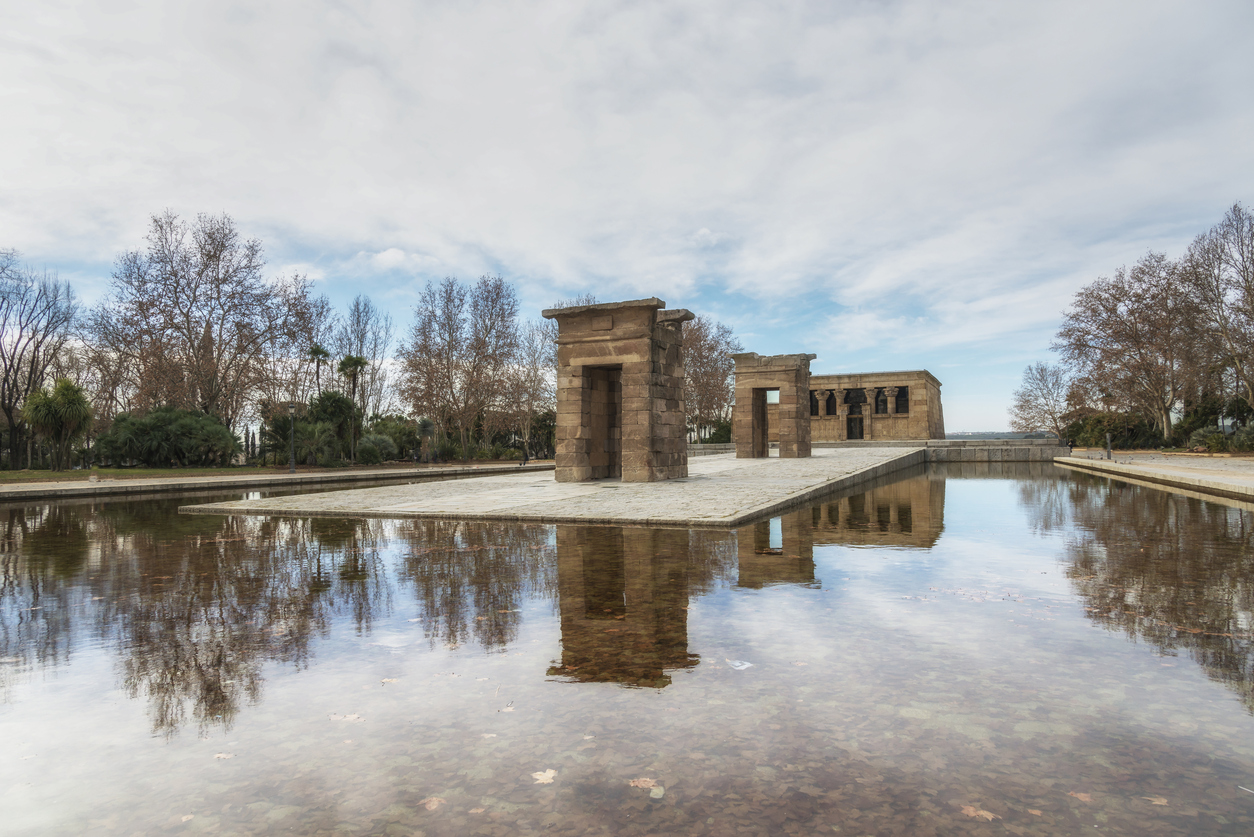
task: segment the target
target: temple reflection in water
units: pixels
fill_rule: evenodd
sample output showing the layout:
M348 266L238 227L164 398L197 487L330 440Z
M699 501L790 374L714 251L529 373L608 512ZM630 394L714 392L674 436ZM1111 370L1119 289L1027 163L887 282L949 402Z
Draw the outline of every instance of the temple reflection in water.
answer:
M696 666L700 657L688 649L687 604L708 587L712 567L719 566L718 555L735 547L737 586L750 589L782 584L821 587L815 573L814 550L815 545L894 546L930 549L943 529L944 479L929 479L922 469L903 479L877 481L824 502L739 528L733 533L614 527L557 526L556 537L562 654L547 673L574 682L611 682L631 686L661 688L671 684L671 672Z
M562 650L560 664L550 667L548 674L585 682L614 682L632 686L665 687L672 679L665 671L693 667L700 659L687 648L687 610L690 588L691 543L688 530L569 526L559 525L556 531Z
M931 478L920 468L914 474L903 479L898 476L873 482L857 491L818 501L815 505L740 528L737 532L739 587L758 588L773 584L797 584L816 587L822 584L815 576L814 547L826 545L930 548L935 545L943 528L945 479Z

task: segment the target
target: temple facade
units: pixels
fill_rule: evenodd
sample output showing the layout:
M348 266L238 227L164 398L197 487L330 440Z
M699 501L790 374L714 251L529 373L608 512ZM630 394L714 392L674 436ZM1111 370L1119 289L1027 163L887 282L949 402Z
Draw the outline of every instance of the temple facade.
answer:
M926 370L840 375L812 375L810 379L810 408L811 436L812 442L868 440L878 441L944 439L945 433L939 380Z
M816 374L809 377L809 438L812 443L856 441L881 441L946 439L939 380L926 370L837 375ZM779 411L773 403L767 413L769 443L779 443Z

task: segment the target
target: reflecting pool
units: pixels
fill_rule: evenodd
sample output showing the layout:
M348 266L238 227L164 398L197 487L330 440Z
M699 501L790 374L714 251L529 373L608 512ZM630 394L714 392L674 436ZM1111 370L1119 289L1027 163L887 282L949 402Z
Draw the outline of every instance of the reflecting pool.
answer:
M1254 834L1254 511L1235 502L1193 498L1040 465L957 465L911 471L734 531L402 521L178 516L187 496L0 508L0 834L14 834L798 834L898 835L1095 833L1167 835Z

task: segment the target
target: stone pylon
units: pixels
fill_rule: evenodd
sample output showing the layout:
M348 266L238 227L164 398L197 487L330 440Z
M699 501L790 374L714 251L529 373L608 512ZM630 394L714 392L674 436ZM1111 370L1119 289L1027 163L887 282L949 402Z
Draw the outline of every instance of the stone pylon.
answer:
M558 322L556 478L560 483L619 477L625 482L644 482L687 477L687 443L685 414L682 324L695 316L685 309L666 310L663 300L649 299L544 310L542 315Z

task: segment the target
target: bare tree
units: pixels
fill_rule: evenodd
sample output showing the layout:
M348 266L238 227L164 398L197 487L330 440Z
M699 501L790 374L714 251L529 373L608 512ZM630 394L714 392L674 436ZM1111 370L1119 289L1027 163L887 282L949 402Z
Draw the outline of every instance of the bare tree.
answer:
M9 424L9 467L26 467L29 463L29 433L21 408L28 397L44 385L49 368L63 351L69 339L78 308L70 284L60 282L55 274L39 273L19 265L17 251L0 249L0 409Z
M303 304L291 312L291 321L272 341L268 354L270 359L265 373L258 378L257 385L245 416L251 419L262 419L262 404L270 405L271 409L288 401L307 402L321 391L321 378L322 368L329 358L329 353L319 362L320 354L316 350L329 340L337 319L326 296L306 297Z
M554 341L549 320L528 320L519 330L518 349L508 391L508 397L514 423L526 449L531 451L531 433L536 416L545 410L554 408L556 403L556 377L554 373L553 358Z
M1072 381L1063 366L1036 362L1025 369L1022 383L1014 394L1014 400L1010 410L1010 426L1012 430L1025 433L1040 431L1052 432L1061 440L1066 415L1070 410L1068 399L1072 386Z
M164 404L205 411L232 427L258 393L290 377L292 364L297 360L301 334L315 316L309 295L309 282L300 274L266 281L261 242L242 238L230 216L199 215L192 225L168 211L151 219L146 250L125 252L116 262L110 294L93 312L89 329L101 348L122 361L137 406L143 408Z
M388 369L395 331L391 315L380 311L366 295L359 295L354 299L345 316L338 320L331 344L334 353L339 356L353 356L365 358L367 364L361 371L358 384L361 395L360 401L365 417L386 412L390 401L388 385Z
M1193 241L1184 260L1184 278L1197 303L1203 320L1220 343L1221 364L1232 371L1241 394L1249 406L1254 407L1254 215L1238 203L1229 209L1220 223Z
M734 362L730 355L744 350L728 326L704 316L698 316L685 325L683 331L686 419L688 424L700 437L701 431L729 418L734 392Z
M1150 252L1127 270L1120 268L1111 279L1101 278L1077 292L1053 347L1081 376L1087 376L1107 397L1124 401L1144 414L1166 438L1172 434L1172 413L1198 372L1199 363L1205 364L1205 341L1198 338L1198 308L1179 280L1179 267L1161 254Z
M487 431L500 422L507 408L506 397L518 344L517 299L514 288L499 277L483 276L469 289L450 277L437 284L428 283L417 305L409 339L400 351L401 391L416 413L432 418L443 430L456 429L461 437L463 456L468 454L476 421L483 421Z

